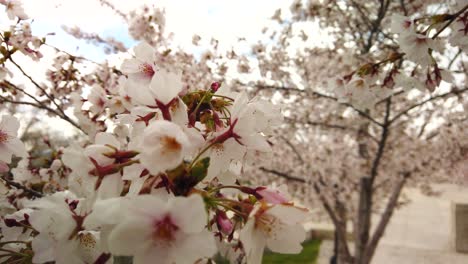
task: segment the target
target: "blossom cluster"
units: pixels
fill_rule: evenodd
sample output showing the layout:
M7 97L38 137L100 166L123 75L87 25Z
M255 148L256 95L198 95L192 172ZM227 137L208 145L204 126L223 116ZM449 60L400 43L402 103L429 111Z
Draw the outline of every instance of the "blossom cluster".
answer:
M1 251L7 252L0 259L5 262L20 261L68 263L112 263L114 255L132 257L134 263L193 263L211 259L218 251L236 263L261 263L264 247L279 253L299 253L306 234L301 223L307 215L307 209L296 206L284 188L244 185L241 176L242 169L255 160L272 152L269 139L272 129L281 122L279 107L258 98L250 99L246 92L234 92L216 82L203 89L188 88L182 84L182 72L166 70L156 63L156 51L148 44L143 42L134 48L134 57L124 61L121 67L122 76L105 90L100 85L93 85L86 99L77 93L73 94L71 105L80 125L87 128L92 142L72 142L69 147L54 149L49 161L40 165L34 164L35 157L29 156L24 145L17 137L19 122L12 116L4 115L0 124L0 157L3 176L2 187ZM98 127L106 121L112 123L114 132L104 131L107 126ZM95 117L108 112L108 119L98 122ZM64 61L58 61L58 67L62 67ZM12 155L17 165L12 164Z
M461 52L466 52L468 25L467 18L468 14L467 7L460 2L457 12L451 14L447 13L414 19L398 14L393 14L391 18L390 33L399 35L396 41L401 52L391 51L386 58L376 63L372 62L363 65L349 74L339 78L335 78L330 82L329 87L335 94L340 102L351 104L360 109L373 109L374 105L393 94L401 91L406 92L414 88L422 91L427 90L433 93L442 81L452 83L454 78L448 69L444 69L440 67L441 59L435 54L443 54L447 47L459 48ZM402 70L402 63L408 64L412 70ZM450 29L448 36L441 36L449 25Z

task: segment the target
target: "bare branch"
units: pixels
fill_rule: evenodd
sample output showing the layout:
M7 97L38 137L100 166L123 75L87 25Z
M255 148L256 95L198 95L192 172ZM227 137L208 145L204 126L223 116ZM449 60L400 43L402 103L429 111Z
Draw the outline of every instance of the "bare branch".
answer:
M343 225L346 225L346 219L339 219L332 208L332 207L328 201L323 195L317 183L314 183L313 186L316 193L329 216L334 224L337 236L339 241L344 247L343 247L346 260L347 259L351 261L352 257L350 253L347 241L347 235Z
M306 163L305 162L303 158L302 157L302 156L294 145L295 144L293 144L284 136L280 136L280 138L284 140L287 145L291 148L296 155L298 159L299 159L302 164Z
M437 31L432 38L433 39L437 38L447 27L455 21L457 17L461 15L467 10L468 10L468 4L467 4L460 10L457 13L450 15L450 19L448 20L446 24Z
M368 262L369 264L374 253L380 239L383 235L386 228L396 207L400 194L406 182L406 180L409 176L409 173L404 173L401 178L397 183L387 203L386 207L376 228L368 245L367 254Z
M6 182L6 184L22 190L27 193L32 195L33 196L38 198L43 197L43 194L41 193L28 188L21 184L8 179L6 176L7 175L2 175L0 178Z
M254 87L260 89L270 89L280 91L285 91L285 92L289 91L307 94L313 97L329 99L338 102L338 98L325 94L307 89L300 89L296 87L276 86L259 84L255 84L249 85L250 84L237 83L240 85L245 86L249 86ZM373 123L379 126L383 126L382 125L381 123L377 121L364 111L361 110L348 103L339 103L341 104L351 108L355 111L360 115L371 121Z
M305 179L294 176L289 175L289 174L272 169L269 169L264 167L260 167L259 169L265 172L273 174L280 177L285 178L285 179L294 181L304 183L307 181Z
M429 98L411 106L402 111L396 115L389 121L389 126L402 116L406 114L413 109L421 106L426 105L425 104L435 100L444 98L453 95L457 95L468 91L468 87L463 89L457 90L458 89L453 89L449 92L445 93L435 96Z
M381 137L378 145L378 149L372 164L370 175L371 186L372 185L378 173L378 168L382 157L384 152L384 150L389 133L389 128L390 124L389 117L390 119L391 102L391 98L388 98L386 104L386 111L383 124L382 129Z

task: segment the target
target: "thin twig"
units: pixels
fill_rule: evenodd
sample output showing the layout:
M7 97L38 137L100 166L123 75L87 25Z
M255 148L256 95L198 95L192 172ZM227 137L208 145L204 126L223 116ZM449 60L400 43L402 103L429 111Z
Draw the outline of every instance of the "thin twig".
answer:
M383 124L382 129L381 137L379 141L378 148L377 152L373 161L371 169L370 178L371 185L373 184L374 180L378 173L378 169L381 159L383 155L387 139L388 138L390 121L389 120L391 111L391 98L388 98L386 104L386 110Z
M438 30L434 35L432 38L433 39L434 39L440 35L448 26L454 22L456 18L462 14L467 10L468 10L468 3L467 5L466 4L461 10L454 14L450 16L450 18L445 25Z
M454 89L449 92L445 93L435 96L429 98L411 106L402 111L396 115L389 121L390 125L392 124L402 116L406 114L413 109L421 106L432 101L446 97L451 95L455 95L463 93L467 91L468 91L468 88L458 90Z
M7 179L5 175L1 175L0 178L5 181L8 185L12 186L18 189L20 189L27 193L31 194L31 195L36 197L39 198L43 197L43 194L39 192L33 190L21 184L11 180Z

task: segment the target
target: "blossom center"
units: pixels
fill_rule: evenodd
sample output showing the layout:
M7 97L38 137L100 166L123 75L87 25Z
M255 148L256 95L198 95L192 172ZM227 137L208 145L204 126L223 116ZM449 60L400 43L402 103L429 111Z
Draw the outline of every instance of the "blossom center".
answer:
M176 233L179 228L173 223L171 218L169 217L171 216L166 215L163 219L159 220L154 223L153 239L156 241L162 240L167 242L174 241Z
M5 142L7 141L9 137L8 134L0 130L0 144Z
M152 65L148 64L149 63L145 63L140 65L140 68L143 74L147 77L152 78L155 73L154 69L153 69Z
M80 244L86 248L88 248L92 249L96 247L96 241L94 237L91 233L86 233L84 234L80 234L79 237Z
M165 136L161 138L161 143L164 150L164 151L173 152L177 152L181 150L182 146L176 139L176 138L168 136Z
M262 231L267 235L269 236L274 230L278 220L274 217L273 216L261 213L261 214L256 217L255 225L255 229L256 228Z

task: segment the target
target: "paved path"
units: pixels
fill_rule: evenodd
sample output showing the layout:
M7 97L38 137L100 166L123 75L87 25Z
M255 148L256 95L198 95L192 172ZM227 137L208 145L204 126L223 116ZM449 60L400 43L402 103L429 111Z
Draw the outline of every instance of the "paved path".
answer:
M440 197L428 197L422 194L417 190L411 189L405 190L404 194L413 201L411 203L396 211L377 250L372 264L468 264L468 254L464 254L456 253L452 241L452 226L451 205L453 201L468 203L468 188L462 188L452 185L438 185L435 189L443 191ZM333 241L323 241L318 264L328 264L333 250ZM374 224L377 219L373 220Z

